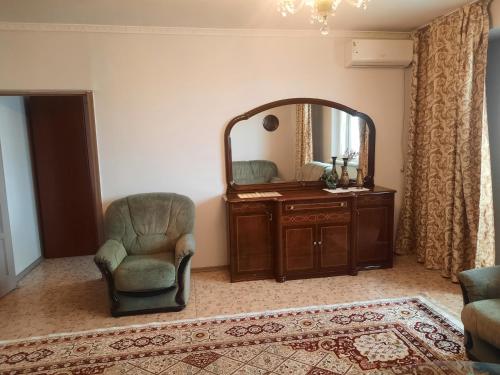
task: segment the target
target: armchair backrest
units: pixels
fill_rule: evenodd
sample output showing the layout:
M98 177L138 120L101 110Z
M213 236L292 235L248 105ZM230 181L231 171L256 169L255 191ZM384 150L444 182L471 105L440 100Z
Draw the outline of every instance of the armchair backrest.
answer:
M193 232L195 212L194 204L191 199L185 196L173 193L148 193L129 196L115 201L107 209L105 219L106 238L116 240L122 243L129 255L140 254L150 254L162 252L173 251L178 238L184 234Z
M236 161L232 162L233 181L238 184L257 184L270 182L273 178L278 176L278 168L274 162L266 160L252 160L248 161Z

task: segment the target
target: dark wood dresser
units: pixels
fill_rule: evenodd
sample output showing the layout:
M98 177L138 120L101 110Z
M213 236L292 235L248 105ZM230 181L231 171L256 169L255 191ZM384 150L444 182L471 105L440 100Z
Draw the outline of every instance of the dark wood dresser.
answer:
M355 275L361 269L393 267L393 240L394 190L378 187L366 191L333 194L320 189L307 188L280 192L281 196L269 198L239 198L237 193L228 193L225 197L228 221L228 233L231 282L272 278L280 282L293 279L351 274Z

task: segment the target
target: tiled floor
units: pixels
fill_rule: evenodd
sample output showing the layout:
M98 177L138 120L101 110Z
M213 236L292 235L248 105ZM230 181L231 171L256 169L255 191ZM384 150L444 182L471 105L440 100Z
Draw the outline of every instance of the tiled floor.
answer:
M0 340L43 335L52 333L71 332L136 324L251 312L257 312L276 309L321 305L409 296L423 295L458 317L462 306L461 294L459 286L440 276L439 272L427 270L416 262L413 257L397 257L394 269L364 271L355 276L347 276L291 281L282 284L271 280L235 283L230 283L228 273L224 271L202 272L192 274L191 298L186 309L178 313L167 313L115 318L109 316L106 286L90 257L46 260L20 282L19 288L0 299Z

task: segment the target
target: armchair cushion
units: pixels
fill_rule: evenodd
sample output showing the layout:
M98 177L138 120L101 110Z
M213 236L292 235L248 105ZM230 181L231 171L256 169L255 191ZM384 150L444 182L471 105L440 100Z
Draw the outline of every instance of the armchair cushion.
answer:
M102 264L107 268L109 272L113 273L127 255L127 253L125 249L121 243L115 240L107 240L101 247L96 254L94 259L97 264Z
M488 299L467 304L464 308L461 315L465 330L494 346L500 349L500 299Z
M113 277L116 289L122 292L133 292L156 291L168 288L172 286L176 283L176 269L174 263L174 256L172 252L143 255L132 255L125 257L121 263L114 272Z
M461 284L464 292L464 297L466 297L466 302L471 302L483 300L485 299L500 298L500 266L492 267L468 270L460 273L459 278Z

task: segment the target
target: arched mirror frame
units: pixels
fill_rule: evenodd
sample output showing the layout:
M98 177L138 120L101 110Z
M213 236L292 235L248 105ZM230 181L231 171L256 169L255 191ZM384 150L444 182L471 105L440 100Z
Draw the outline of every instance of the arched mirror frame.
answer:
M368 144L369 148L368 157L368 168L365 178L365 187L374 187L375 153L375 144L376 130L373 120L366 114L353 109L342 104L327 100L311 98L290 98L271 102L260 106L233 118L227 125L224 134L225 156L227 191L232 192L257 191L270 191L291 190L299 188L321 188L326 186L323 181L292 181L272 183L240 185L233 182L231 141L230 134L233 127L241 121L247 120L255 115L267 110L286 105L302 104L321 105L343 111L353 116L359 117L366 121L369 131L369 137Z

